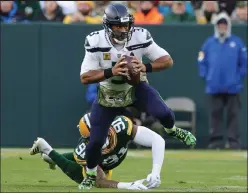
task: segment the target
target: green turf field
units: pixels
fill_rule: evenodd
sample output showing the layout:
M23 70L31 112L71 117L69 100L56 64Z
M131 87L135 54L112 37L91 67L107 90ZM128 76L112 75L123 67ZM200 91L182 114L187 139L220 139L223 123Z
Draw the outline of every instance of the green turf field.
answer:
M202 151L190 150L178 151L168 150L165 154L165 161L161 176L162 184L158 189L152 189L152 191L161 192L183 192L187 191L200 192L247 192L247 155L245 151ZM58 169L54 171L48 169L47 165L41 160L39 155L30 156L27 149L1 149L1 191L4 192L39 192L81 192L77 189L77 185L66 176ZM114 170L113 179L127 182L143 178L150 172L152 160L151 157L151 151L129 151L128 157L120 167ZM116 189L94 189L90 192L100 192L121 191ZM58 151L63 153L63 150ZM122 191L127 193L127 190Z

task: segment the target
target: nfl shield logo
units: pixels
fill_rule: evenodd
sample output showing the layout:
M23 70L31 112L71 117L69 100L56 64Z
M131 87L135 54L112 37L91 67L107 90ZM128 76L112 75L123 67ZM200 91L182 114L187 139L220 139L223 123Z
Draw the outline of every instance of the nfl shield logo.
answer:
M117 54L117 57L120 58L121 56L121 54Z
M111 54L109 53L103 53L103 60L111 60Z

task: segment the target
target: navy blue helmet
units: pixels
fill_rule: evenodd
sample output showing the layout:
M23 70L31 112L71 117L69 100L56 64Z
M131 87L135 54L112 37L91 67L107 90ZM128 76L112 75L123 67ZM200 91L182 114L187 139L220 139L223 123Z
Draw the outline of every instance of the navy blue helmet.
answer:
M127 7L121 4L111 4L107 6L104 12L103 21L103 25L105 29L109 36L109 37L113 38L118 41L121 42L129 41L131 38L133 30L134 19L132 15L129 12ZM128 26L128 30L127 32L113 31L112 28L113 25L124 26Z

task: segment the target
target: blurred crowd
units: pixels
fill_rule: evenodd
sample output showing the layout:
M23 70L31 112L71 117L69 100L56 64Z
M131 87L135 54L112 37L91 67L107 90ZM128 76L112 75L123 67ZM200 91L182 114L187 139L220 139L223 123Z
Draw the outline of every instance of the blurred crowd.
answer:
M102 23L102 18L105 7L111 3L121 3L128 6L135 19L135 24L146 24L179 23L193 23L202 24L213 23L215 17L221 12L226 12L230 17L234 24L247 24L247 1L239 1L221 0L219 1L0 1L1 5L0 14L2 23L27 23L36 21L51 22L60 22L66 24L75 23L98 24Z

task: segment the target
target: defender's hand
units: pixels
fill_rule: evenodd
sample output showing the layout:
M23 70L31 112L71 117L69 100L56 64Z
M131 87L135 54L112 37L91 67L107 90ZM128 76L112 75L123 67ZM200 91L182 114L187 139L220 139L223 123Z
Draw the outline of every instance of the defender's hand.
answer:
M126 58L122 56L117 62L112 69L112 72L114 76L118 75L127 76L128 72L128 69L126 68L127 62L123 60Z
M135 56L133 56L133 58L132 62L134 65L133 64L134 72L138 73L136 72L146 72L146 66Z
M147 179L146 179L148 183L146 186L146 187L150 189L150 188L154 188L159 187L161 183L160 176L157 174L150 173L147 177Z
M128 189L133 190L147 190L148 189L144 184L143 186L143 182L146 180L144 179L140 180L138 180L132 183L128 188Z

